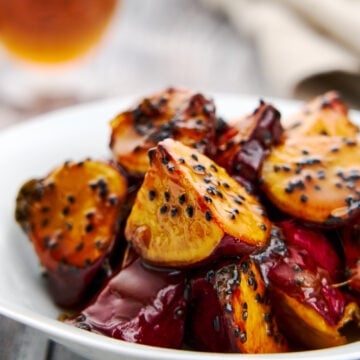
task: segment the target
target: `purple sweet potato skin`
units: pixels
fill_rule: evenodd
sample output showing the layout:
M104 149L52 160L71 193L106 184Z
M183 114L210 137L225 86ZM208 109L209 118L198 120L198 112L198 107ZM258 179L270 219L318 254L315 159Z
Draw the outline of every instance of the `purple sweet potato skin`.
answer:
M150 269L143 266L140 258L135 257L109 281L95 298L93 302L78 315L67 322L84 329L111 337L135 343L171 348L179 348L183 342L186 311L185 286L185 278L182 272L174 270L170 271Z

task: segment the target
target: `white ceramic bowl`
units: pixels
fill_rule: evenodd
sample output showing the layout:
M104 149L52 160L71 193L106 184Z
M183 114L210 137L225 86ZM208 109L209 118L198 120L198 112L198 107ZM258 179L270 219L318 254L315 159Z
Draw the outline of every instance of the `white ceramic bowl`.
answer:
M152 359L187 360L226 359L314 359L352 360L360 359L360 342L324 350L268 355L216 354L204 353L181 350L171 350L133 344L90 333L64 324L56 320L60 310L54 306L44 288L41 276L41 271L31 245L14 221L15 197L20 186L29 178L43 176L66 159L79 160L89 157L101 159L111 157L108 146L110 133L109 120L116 114L134 102L138 97L130 97L125 99L115 99L71 108L48 114L12 127L0 132L0 309L0 313L42 331L51 338L90 359ZM253 112L260 98L236 95L213 95L219 112L225 118L239 116ZM299 103L285 100L265 99L270 101L286 116L299 108ZM360 113L352 112L352 119L360 125Z

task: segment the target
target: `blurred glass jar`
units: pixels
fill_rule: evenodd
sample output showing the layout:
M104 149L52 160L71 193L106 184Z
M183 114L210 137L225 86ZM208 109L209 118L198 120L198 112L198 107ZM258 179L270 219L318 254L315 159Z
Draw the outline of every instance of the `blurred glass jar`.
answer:
M0 0L0 42L11 54L20 59L36 63L53 64L67 62L88 53L101 39L115 11L118 0Z

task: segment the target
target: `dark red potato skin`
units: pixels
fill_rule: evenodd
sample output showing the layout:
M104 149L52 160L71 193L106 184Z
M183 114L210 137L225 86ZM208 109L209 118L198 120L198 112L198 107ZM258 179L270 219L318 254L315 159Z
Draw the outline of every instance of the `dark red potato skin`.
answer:
M345 299L340 290L331 286L332 284L329 273L326 269L322 268L307 249L294 244L284 242L278 229L274 228L272 232L272 237L270 245L265 253L256 255L256 259L260 265L264 277L272 288L278 288L290 296L297 299L300 303L305 304L316 311L331 325L337 324L343 315L345 306Z
M272 353L288 351L287 342L278 330L275 317L273 315L269 297L259 271L254 262L246 257L223 261L202 269L195 274L190 281L190 289L187 336L187 342L195 349L205 351L229 353Z
M306 249L314 260L323 268L328 271L330 277L333 282L337 282L341 280L343 265L338 252L335 246L328 237L326 237L324 233L317 229L307 227L298 223L294 220L286 220L277 224L281 229L284 235L287 244L294 245L300 248Z
M140 258L133 254L128 259L127 263L103 288L90 305L74 318L67 321L75 326L111 337L135 343L171 348L180 348L183 339L186 310L185 287L185 278L183 273L175 270L156 270L144 267Z
M237 181L250 189L254 187L254 183L258 180L258 175L264 158L272 146L279 143L282 140L283 128L280 121L280 114L278 110L271 105L261 101L259 105L252 114L234 121L230 124L226 124L218 130L215 144L217 151L213 160L226 169L228 173L234 177Z
M342 231L342 242L344 251L345 259L346 273L348 290L357 294L357 303L360 303L359 295L360 293L360 217L353 222L353 223L346 227Z

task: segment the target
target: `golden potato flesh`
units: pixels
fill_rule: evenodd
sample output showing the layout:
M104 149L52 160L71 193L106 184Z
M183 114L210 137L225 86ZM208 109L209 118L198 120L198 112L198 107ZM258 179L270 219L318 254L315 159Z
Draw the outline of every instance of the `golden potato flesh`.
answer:
M213 143L216 125L215 106L212 100L199 93L183 89L170 88L143 99L139 104L128 110L117 115L110 123L112 133L111 134L110 146L115 160L130 173L143 174L148 170L149 166L147 152L160 141L170 137L180 141L189 146L194 147L204 153L211 153L214 149Z
M336 226L342 224L351 217L359 213L360 209L360 149L359 142L355 140L337 137L312 136L310 137L296 137L287 139L284 143L274 148L264 161L261 172L262 189L273 203L284 212L304 221L326 226Z
M348 323L354 321L358 323L360 314L358 306L353 302L348 304L345 309L343 316L337 324L331 325L318 313L311 307L300 302L296 299L288 295L284 292L276 288L272 290L273 301L276 305L275 309L279 325L287 336L287 337L309 349L320 349L342 345L348 343L347 337L341 333L341 329Z
M151 263L167 266L184 266L194 264L208 258L218 246L220 252L235 255L241 253L247 253L262 247L266 244L270 229L269 222L260 203L220 167L199 152L171 139L167 139L159 143L157 148L152 149L149 154L151 166L139 191L126 225L125 233L126 237L145 260Z
M16 218L27 233L41 262L48 271L57 270L59 264L70 265L77 268L86 268L98 261L112 248L116 235L116 231L119 225L119 215L122 202L125 196L127 187L125 179L114 166L104 162L87 160L82 162L67 162L56 169L43 179L33 180L25 184L19 193L17 201Z
M315 98L305 104L301 111L298 112L285 122L286 132L286 136L299 136L320 135L345 137L355 139L357 135L358 129L351 121L348 115L348 109L344 102L342 101L337 92L331 91Z

